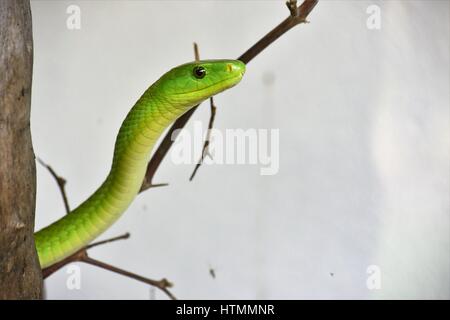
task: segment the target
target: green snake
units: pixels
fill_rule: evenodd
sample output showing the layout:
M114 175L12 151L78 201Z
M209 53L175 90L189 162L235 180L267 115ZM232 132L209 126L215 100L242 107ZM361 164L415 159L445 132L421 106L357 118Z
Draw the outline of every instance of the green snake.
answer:
M110 172L102 184L89 198L68 214L50 225L35 233L35 242L41 267L46 268L60 261L81 249L105 231L118 219L131 203L139 191L144 178L151 151L157 140L166 128L179 117L194 106L214 95L223 91L237 84L241 79L245 71L245 64L238 60L205 60L181 65L172 69L166 73L147 89L131 109L122 124L116 139L113 158Z

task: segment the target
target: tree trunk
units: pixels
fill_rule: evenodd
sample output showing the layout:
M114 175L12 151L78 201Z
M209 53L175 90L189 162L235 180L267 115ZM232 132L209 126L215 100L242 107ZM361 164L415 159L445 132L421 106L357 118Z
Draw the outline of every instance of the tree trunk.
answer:
M30 129L30 113L33 55L32 26L30 3L26 0L0 0L0 299L37 299L42 297L42 276L33 239L36 184L35 161L32 145Z

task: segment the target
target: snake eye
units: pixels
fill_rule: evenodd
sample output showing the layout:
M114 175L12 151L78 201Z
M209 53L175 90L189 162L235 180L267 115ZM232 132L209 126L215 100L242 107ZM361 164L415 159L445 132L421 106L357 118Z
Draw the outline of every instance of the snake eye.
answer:
M206 69L204 67L200 66L196 66L193 70L193 73L196 78L200 79L204 78L204 77L206 74Z

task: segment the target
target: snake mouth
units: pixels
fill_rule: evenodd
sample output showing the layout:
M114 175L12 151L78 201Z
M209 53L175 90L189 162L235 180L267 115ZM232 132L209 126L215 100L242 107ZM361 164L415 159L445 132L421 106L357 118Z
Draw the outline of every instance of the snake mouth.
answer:
M223 88L216 93L218 93L235 85L239 82L245 72L246 71L244 71L232 77L227 78L220 81L204 87L199 89L183 92L173 93L173 95L177 96L195 93L198 93L216 86L219 86L227 82L231 82L233 84L229 86L223 86Z

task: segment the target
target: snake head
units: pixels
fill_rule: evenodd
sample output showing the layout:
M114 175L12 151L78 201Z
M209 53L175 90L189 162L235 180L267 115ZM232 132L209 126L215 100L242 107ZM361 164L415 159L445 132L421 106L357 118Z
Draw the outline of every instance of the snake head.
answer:
M184 108L196 105L212 96L217 94L239 83L242 78L246 68L244 63L238 60L206 60L187 63L174 68L165 74L157 81L157 85L159 96L164 97L164 99L175 107L179 106Z

